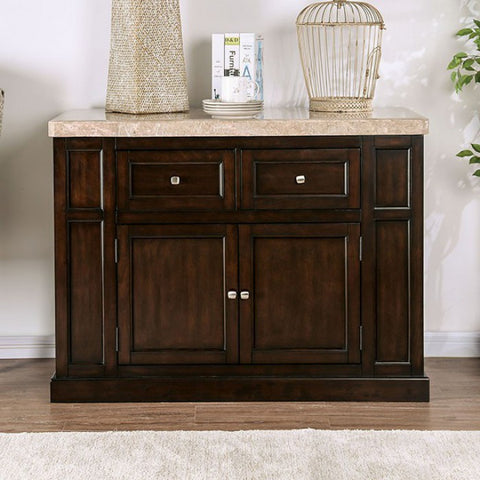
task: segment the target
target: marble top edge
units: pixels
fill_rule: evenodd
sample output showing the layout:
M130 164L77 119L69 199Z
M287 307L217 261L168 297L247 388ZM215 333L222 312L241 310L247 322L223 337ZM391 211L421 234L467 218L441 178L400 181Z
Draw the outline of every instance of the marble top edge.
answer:
M427 135L429 126L427 118L403 107L375 108L371 113L329 113L311 112L307 109L299 108L288 108L266 109L258 118L242 120L213 119L199 109L193 109L188 112L160 114L133 115L118 113L108 113L102 109L76 110L64 113L51 120L48 125L49 137L106 137L185 136L282 136L361 135Z

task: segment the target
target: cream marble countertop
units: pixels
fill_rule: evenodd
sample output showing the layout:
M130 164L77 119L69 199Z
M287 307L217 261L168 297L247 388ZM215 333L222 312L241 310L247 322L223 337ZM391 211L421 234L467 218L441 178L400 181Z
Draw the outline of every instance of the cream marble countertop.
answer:
M216 137L239 136L313 136L336 135L423 135L428 133L429 124L426 118L410 110L398 107L374 109L372 113L324 113L310 112L306 109L296 108L267 109L256 118L243 120L213 119L198 108L187 112L179 113L135 115L114 113L107 113L102 109L78 110L67 112L52 119L48 124L48 133L50 137Z

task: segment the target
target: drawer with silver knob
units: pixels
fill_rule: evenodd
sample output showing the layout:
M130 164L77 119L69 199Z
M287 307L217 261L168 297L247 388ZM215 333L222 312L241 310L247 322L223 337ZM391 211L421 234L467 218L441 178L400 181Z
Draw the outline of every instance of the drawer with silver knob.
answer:
M275 208L313 209L318 208L360 208L360 153L358 148L350 149L306 149L301 151L295 150L247 150L242 153L243 179L251 179L250 186L247 182L242 185L242 208L268 209Z
M175 210L232 209L234 204L234 152L226 150L175 150L171 151L118 151L118 176L119 206L121 210Z

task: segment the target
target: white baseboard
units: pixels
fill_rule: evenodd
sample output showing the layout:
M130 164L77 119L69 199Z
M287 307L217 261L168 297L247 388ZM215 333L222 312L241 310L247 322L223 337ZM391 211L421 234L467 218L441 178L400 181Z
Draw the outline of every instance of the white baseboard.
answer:
M0 359L15 359L38 358L55 358L55 338L52 334L51 336L0 336Z
M425 357L480 357L480 332L425 332ZM49 336L0 336L0 359L46 358L55 358L55 340L53 335Z
M424 341L425 353L425 357L480 357L480 332L426 332Z

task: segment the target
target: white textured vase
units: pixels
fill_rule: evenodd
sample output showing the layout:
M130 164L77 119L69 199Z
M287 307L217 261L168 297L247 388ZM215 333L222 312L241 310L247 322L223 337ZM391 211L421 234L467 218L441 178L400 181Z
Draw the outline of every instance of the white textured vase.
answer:
M157 113L187 111L189 107L180 13L179 0L112 0L111 46L107 89L106 110L111 112L134 113Z

